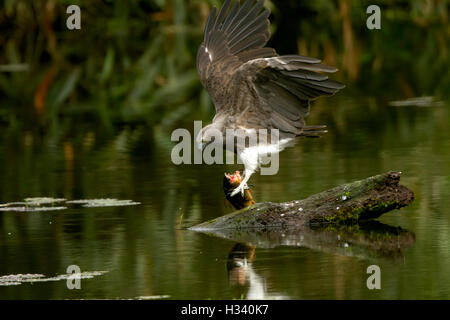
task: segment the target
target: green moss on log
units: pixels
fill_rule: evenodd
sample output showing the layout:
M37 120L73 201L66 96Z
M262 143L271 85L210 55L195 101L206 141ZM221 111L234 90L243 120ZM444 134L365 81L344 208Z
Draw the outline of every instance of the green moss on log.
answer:
M413 192L407 188L399 184L401 174L397 172L389 172L376 176L339 186L312 196L303 200L297 200L284 203L273 203L269 202L256 204L227 215L223 216L190 228L196 230L255 228L279 227L287 229L301 228L308 225L325 224L351 224L370 219L374 219L385 213L405 206L412 202L414 198Z

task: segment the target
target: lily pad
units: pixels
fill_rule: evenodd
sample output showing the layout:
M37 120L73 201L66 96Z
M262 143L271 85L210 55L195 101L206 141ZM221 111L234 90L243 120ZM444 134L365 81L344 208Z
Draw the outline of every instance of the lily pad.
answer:
M67 200L62 198L40 197L35 197L33 198L27 198L22 202L13 202L2 204L0 204L0 211L5 211L28 212L51 211L58 210L62 210L67 209L67 207L61 206L40 206L43 205L52 205L56 203L61 203Z
M12 275L0 276L0 286L6 286L19 285L24 283L45 282L65 280L69 279L69 277L75 275L71 273L69 274L65 274L57 275L53 277L47 277L42 274L20 274ZM104 274L109 271L89 271L80 273L79 279L90 279Z
M84 207L104 207L123 206L138 205L141 203L139 202L135 202L132 200L124 200L112 199L106 198L108 199L95 199L75 200L67 201L67 203L72 204L80 204Z
M95 199L73 200L68 201L63 198L39 197L35 197L31 198L27 198L22 202L13 202L2 204L0 204L0 211L32 212L49 211L62 210L69 209L65 206L52 206L56 203L61 204L77 204L83 207L108 207L125 206L138 205L142 203L138 202L134 202L133 200L121 200L109 198L103 199Z
M17 275L12 275L0 276L0 286L7 286L18 285L22 284L22 282L28 279L35 279L40 278L45 276L41 274L15 274Z
M21 202L12 202L0 204L0 211L32 212L45 211L64 210L68 208L64 206L52 206L56 203L74 204L78 204L85 208L100 207L110 207L133 206L141 204L140 202L136 202L132 200L104 199L94 199L72 200L68 201L62 198L37 197L33 198L27 198Z
M39 197L33 197L31 198L26 198L24 199L26 204L32 206L36 206L45 205L63 202L67 200L63 198Z
M51 211L64 210L68 208L63 206L59 207L29 207L25 206L17 207L4 206L0 206L0 211L7 212L7 211L24 212L38 212Z

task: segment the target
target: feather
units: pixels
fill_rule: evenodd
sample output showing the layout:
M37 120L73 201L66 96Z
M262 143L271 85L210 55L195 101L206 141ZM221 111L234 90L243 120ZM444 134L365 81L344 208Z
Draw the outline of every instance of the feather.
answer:
M295 78L307 80L322 81L328 80L328 77L325 75L307 70L298 70L294 71L280 71L281 74L286 76L290 78Z
M260 0L254 7L241 18L231 30L229 30L229 35L232 39L235 35L239 30L239 29L243 29L245 25L251 25L255 20L258 16L258 12L260 11L264 4L264 0Z
M227 33L231 33L229 32L234 29L237 24L247 12L247 11L250 7L253 1L254 0L247 0L242 7L241 6L238 12L233 18L230 22L229 25L223 30Z
M333 94L342 89L346 87L341 84L337 82L332 80L320 81L315 81L305 80L303 81L299 82L308 87L324 92L324 94Z
M263 58L267 58L276 55L276 53L274 49L270 48L258 48L256 49L251 49L237 54L237 57L244 63L245 63L252 60Z
M207 44L208 44L209 40L209 35L213 28L213 25L216 13L216 7L214 7L209 16L205 27L204 36L204 43Z
M269 82L261 86L261 88L266 91L264 95L268 105L270 105L271 109L294 121L300 120L301 115L298 106L300 102L296 96L292 94L284 88L278 85L274 82Z
M230 5L230 0L226 0L219 11L219 13L217 17L213 28L214 30L218 30L221 24Z
M236 1L233 5L228 14L224 22L219 28L219 30L225 30L229 25L231 20L235 18L237 11L238 13L239 5L239 1Z
M276 112L271 113L271 121L274 126L281 131L291 133L296 135L301 133L301 129L297 127L290 121Z
M292 65L302 70L306 70L318 72L322 72L333 73L338 71L338 69L334 67L326 66L328 65L318 64L307 64L300 62L293 62Z
M312 63L316 64L321 62L321 60L314 58L305 56L297 55L283 55L278 58L288 63L291 62L295 62Z
M229 36L230 40L229 41L230 46L232 46L235 42L240 40L241 39L245 39L251 35L257 33L261 32L262 33L266 33L269 25L268 26L268 21L267 19L270 13L270 11L269 10L265 10L262 15L259 16L256 20L249 24L248 24L233 35Z
M260 34L256 34L251 37L247 39L244 39L237 43L232 47L230 48L230 52L234 54L237 54L243 51L250 49L257 48L262 46L266 43L267 39L267 38Z

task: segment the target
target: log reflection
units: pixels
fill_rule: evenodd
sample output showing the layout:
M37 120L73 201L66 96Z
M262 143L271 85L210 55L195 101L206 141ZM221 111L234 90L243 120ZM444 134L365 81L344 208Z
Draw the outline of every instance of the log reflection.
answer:
M396 260L402 259L404 254L405 249L412 245L415 241L415 234L400 227L395 227L384 224L377 221L368 221L363 223L344 225L333 225L307 226L302 228L292 229L270 228L264 230L256 229L229 229L209 230L207 234L241 243L241 247L244 244L250 248L273 248L283 246L309 248L318 251L346 256L351 256L364 259L375 257ZM247 262L251 260L247 257Z

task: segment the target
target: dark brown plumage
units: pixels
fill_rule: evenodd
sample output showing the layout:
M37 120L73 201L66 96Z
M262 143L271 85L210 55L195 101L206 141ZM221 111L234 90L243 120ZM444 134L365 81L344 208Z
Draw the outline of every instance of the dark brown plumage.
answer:
M299 55L289 55L279 56L274 49L265 47L270 37L268 18L271 12L267 9L263 9L264 0L246 0L241 6L240 1L226 0L218 13L215 7L211 13L206 24L203 41L197 53L197 68L201 82L209 93L216 108L216 114L211 124L202 129L196 141L208 144L215 141L213 137L217 129L225 137L227 129L235 130L234 136L237 141L233 146L225 146L231 151L235 152L245 165L244 178L239 186L231 193L232 197L239 191L244 195L245 186L252 173L261 167L261 159L269 154L283 150L295 138L301 136L316 137L326 132L325 126L307 126L304 121L310 110L310 101L322 96L333 95L345 86L329 79L325 73L337 72L336 68L324 65L317 59ZM259 141L259 129L279 129L279 144L274 144L271 137L267 139L269 148L249 147L242 138L249 132L256 132ZM243 129L243 133L236 132L237 129Z
M228 117L223 123L224 128L236 128L241 126L247 128L274 128L280 130L280 137L318 134L324 127L307 128L304 119L309 113L309 101L324 95L332 95L345 86L330 79L323 73L337 72L336 68L321 64L319 59L297 55L278 56L274 48L264 48L270 37L269 26L269 9L263 9L264 0L248 0L241 6L238 1L226 0L219 12L214 8L210 15L205 28L204 41L198 50L197 66L201 82L210 94L216 109L216 118Z

